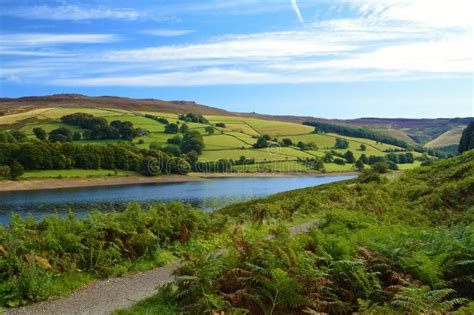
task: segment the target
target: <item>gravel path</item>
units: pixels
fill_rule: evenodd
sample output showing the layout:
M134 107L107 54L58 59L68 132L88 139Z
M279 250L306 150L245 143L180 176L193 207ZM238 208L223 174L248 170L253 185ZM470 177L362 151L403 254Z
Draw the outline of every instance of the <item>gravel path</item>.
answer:
M109 314L115 309L129 307L143 299L153 295L156 291L156 287L173 281L172 272L177 267L177 263L170 266L161 267L147 272L139 273L127 276L96 281L66 297L55 300L51 300L19 308L7 310L4 314L13 315L34 315L38 314L57 315L104 315Z
M139 301L156 294L156 287L169 283L173 281L172 274L179 264L176 262L169 266L162 267L146 272L134 274L122 277L112 278L96 281L74 292L68 296L54 300L45 301L27 306L8 310L1 314L10 315L39 315L43 314L50 315L106 315L119 308L125 308L130 307ZM306 232L312 227L319 225L319 219L311 222L298 225L289 229L290 234L294 235L299 233ZM273 239L270 235L267 239Z

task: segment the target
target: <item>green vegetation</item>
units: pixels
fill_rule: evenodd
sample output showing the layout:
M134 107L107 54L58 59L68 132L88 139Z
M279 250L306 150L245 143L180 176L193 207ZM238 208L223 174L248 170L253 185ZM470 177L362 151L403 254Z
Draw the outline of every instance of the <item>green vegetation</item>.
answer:
M403 141L377 132L366 129L360 128L349 127L324 123L318 122L304 122L303 124L316 127L315 132L330 132L339 134L347 136L364 138L386 143L398 146L403 148L407 148L410 146Z
M474 148L474 121L471 121L468 126L464 129L459 145L459 152L462 153L466 151L470 150Z
M138 173L134 172L118 170L114 170L100 169L99 170L93 169L68 169L64 170L50 170L32 171L28 171L24 173L21 177L23 179L46 178L85 178L92 177L115 176L125 176L138 175Z
M10 170L10 178L15 179L21 176L24 170L32 171L45 170L58 170L55 175L60 176L62 170L78 169L91 170L98 170L103 169L113 171L118 170L135 172L147 175L151 175L175 173L186 174L190 169L188 160L178 157L173 157L162 151L156 150L140 150L131 146L123 145L79 145L67 142L44 142L34 141L27 142L0 143L0 166L7 166ZM191 138L182 142L189 146L193 144L195 139Z
M148 210L134 204L121 213L104 213L94 212L80 220L71 213L65 218L54 216L37 221L31 217L24 219L14 215L9 226L0 227L0 305L10 307L63 294L80 285L96 278L149 269L166 263L174 258L170 254L183 258L174 283L160 289L157 295L120 314L152 313L158 310L170 313L203 313L220 310L229 313L277 314L309 312L333 312L400 313L436 310L446 311L465 306L473 299L474 253L474 150L457 157L393 176L382 177L372 171L364 172L359 179L278 194L265 199L233 205L213 213L205 213L177 203L152 205ZM309 221L318 223L309 233L291 235L286 231L289 226Z
M149 163L150 149L180 159L187 164L185 168L198 171L194 164L198 161L202 163L210 163L225 160L226 166L229 162L231 167L226 169L230 172L316 172L356 171L362 168L355 165L361 155L386 157L389 152L410 152L406 149L398 146L364 138L358 138L330 133L313 133L314 127L294 123L228 116L204 116L192 113L180 114L141 112L111 109L71 108L49 108L0 117L0 126L7 132L0 132L0 143L26 143L34 140L56 142L71 142L76 145L85 146L95 152L107 150L89 145L118 145L140 157L143 163ZM144 173L135 165L129 168L105 166L95 158L86 168L97 167L109 170L114 169ZM310 160L320 166L321 160L328 152L337 152L338 156L334 159L326 159L322 161L324 167L302 167L302 160ZM67 168L85 168L75 160L65 162ZM38 169L58 169L57 176L61 175L62 166L49 166ZM423 162L421 153L412 152L417 162ZM237 161L244 155L250 163L243 165ZM155 153L151 155L159 161L153 161L152 165L161 162ZM353 153L353 157L343 156L348 150ZM404 165L404 169L411 168L414 164ZM26 170L37 170L25 165ZM26 161L15 158L21 164ZM13 157L6 164L13 162ZM217 170L221 168L210 167Z
M438 149L443 148L454 145L458 146L462 133L466 126L457 126L445 132L439 136L432 140L426 143L425 146L429 148L434 148Z
M144 314L162 311L171 314L187 313L194 314L223 311L228 314L348 313L352 312L394 314L453 311L459 308L459 313L471 313L473 308L474 245L474 150L449 160L437 162L430 166L421 167L398 176L381 177L368 171L360 179L283 193L265 199L232 205L209 216L216 218L224 217L227 223L220 233L219 242L204 240L197 241L188 251L176 273L176 281L161 288L156 296L140 303L128 310L121 310L117 314ZM286 227L305 221L317 222L317 226L308 232L291 236Z
M168 263L174 258L171 254L190 241L190 237L199 237L210 231L209 219L201 212L177 203L165 205L155 205L144 211L140 206L130 206L125 212L105 214L94 212L82 219L77 219L72 212L64 219L54 215L37 222L31 217L22 220L18 215L12 215L10 227L0 226L0 307L14 307L24 303L42 300L52 296L63 294L78 286L95 278L119 275L129 272L145 270Z

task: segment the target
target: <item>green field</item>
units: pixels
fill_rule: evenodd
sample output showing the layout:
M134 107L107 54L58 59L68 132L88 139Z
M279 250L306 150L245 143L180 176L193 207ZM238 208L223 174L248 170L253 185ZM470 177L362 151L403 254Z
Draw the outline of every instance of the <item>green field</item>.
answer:
M462 133L465 127L463 126L458 126L444 133L443 134L427 143L426 144L425 146L431 148L438 148L450 146L459 144L459 142L461 138Z
M275 161L286 162L283 166L270 163L264 166L247 167L247 171L256 171L264 169L272 171L280 171L284 169L294 167L294 171L299 171L301 163L296 163L297 159L305 159L324 156L327 151L334 151L343 154L348 150L352 151L357 159L361 154L380 156L386 155L385 150L401 150L398 147L366 139L341 136L334 134L313 134L314 128L309 126L295 123L248 118L236 116L205 116L211 126L217 123L226 123L225 128L214 127L214 134L208 135L204 129L210 125L198 123L186 123L191 130L199 131L203 136L205 147L203 153L200 157L200 161L216 161L222 159L229 159L238 160L242 156L260 163ZM129 143L141 149L148 149L152 143L163 147L167 145L167 140L175 135L163 133L166 125L144 116L148 114L165 118L171 123L184 124L184 120L179 122L177 114L111 109L76 108L43 108L0 117L0 129L9 130L19 130L25 133L29 138L34 139L33 128L40 127L48 132L59 127L66 127L75 132L85 132L82 128L62 124L59 119L64 115L81 112L104 118L109 122L116 120L129 121L133 123L135 127L148 130L149 134L135 139L131 142L123 140L78 140L76 144L106 144ZM256 142L258 137L266 134L272 138L270 148L256 149L252 147ZM324 169L329 172L353 170L353 165L339 165L327 162ZM336 138L343 138L349 140L349 149L334 149ZM306 144L315 144L318 149L306 151L300 149L295 145L300 141ZM275 141L281 142L285 137L293 140L294 146L282 147ZM412 168L417 164L410 164L399 167L404 169ZM361 143L367 146L365 151L360 150ZM242 171L236 165L235 171ZM417 152L414 156L421 156Z

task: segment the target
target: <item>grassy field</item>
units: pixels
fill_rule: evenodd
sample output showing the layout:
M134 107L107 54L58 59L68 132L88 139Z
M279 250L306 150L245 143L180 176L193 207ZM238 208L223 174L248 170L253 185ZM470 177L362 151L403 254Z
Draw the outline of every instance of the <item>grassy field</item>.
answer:
M437 148L444 147L452 145L458 145L463 131L465 127L463 126L458 126L444 133L438 137L427 143L426 142L426 147L433 148Z
M349 148L357 159L361 154L381 156L386 154L385 150L400 149L398 147L366 139L341 136L334 134L313 134L314 128L300 124L287 122L266 120L233 116L205 116L211 126L217 123L225 123L225 128L214 127L215 133L208 136L204 129L210 125L197 123L186 123L190 129L198 131L203 135L205 146L203 153L200 157L200 161L215 161L221 159L229 159L238 160L241 156L261 162L281 161L283 165L269 164L262 169L269 169L276 172L293 167L295 172L301 167L301 163L296 163L297 159L304 159L324 156L326 152L333 150L344 154L348 149L335 150L334 145L337 138L346 138L349 142ZM77 108L44 108L0 117L0 129L11 130L19 129L31 138L35 138L32 128L41 127L48 132L59 127L67 127L73 131L84 132L81 128L65 125L60 122L60 118L64 115L81 112L104 118L109 122L116 120L133 122L134 126L150 131L148 135L134 139L131 144L141 149L148 149L152 143L162 146L167 146L167 140L175 135L164 133L165 125L144 116L148 114L165 118L171 123L184 124L178 118L178 114L140 111L131 111L115 109ZM317 149L309 151L303 151L295 146L285 147L279 147L276 143L272 143L272 147L264 149L255 149L251 146L256 143L258 136L268 135L280 142L285 138L291 139L295 145L300 141L306 144L312 143L316 145ZM78 140L77 144L102 144L131 143L123 140ZM324 166L327 172L353 170L353 165L339 165L328 163ZM250 171L256 171L263 168L255 167L246 167ZM360 144L365 144L367 148L364 152L360 150ZM415 165L404 165L400 168L411 168ZM99 172L97 176L106 175ZM53 177L59 175L54 172Z

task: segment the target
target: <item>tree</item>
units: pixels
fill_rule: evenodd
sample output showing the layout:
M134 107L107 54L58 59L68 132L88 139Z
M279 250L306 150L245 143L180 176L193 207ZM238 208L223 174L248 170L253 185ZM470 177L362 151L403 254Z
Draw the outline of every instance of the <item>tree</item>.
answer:
M268 147L268 142L266 138L262 136L258 138L256 143L252 146L255 148L264 148Z
M199 154L201 154L204 147L204 142L201 134L197 131L191 131L186 133L183 137L183 139L180 147L182 152L183 153L187 153L192 151L196 151Z
M389 153L388 155L387 153L387 157L386 155L388 161L392 161L394 163L399 163L399 158L397 154L393 153Z
M187 113L189 114L182 114L178 116L179 121L180 120L183 120L187 122L192 122L204 124L208 124L209 123L207 119L206 119L201 115L196 114L192 113Z
M0 166L0 178L11 178L11 171L9 166L7 165L2 165L4 166Z
M305 150L306 146L305 145L302 141L300 141L297 143L297 147L301 150Z
M323 159L324 163L331 163L333 160L333 154L330 152L326 152L324 157Z
M344 157L349 164L353 164L356 161L354 155L352 151L347 151L344 155Z
M293 145L293 144L292 140L288 138L284 138L282 141L282 142L284 146L289 146Z
M166 153L171 156L175 156L177 157L181 155L181 151L180 147L179 147L175 145L168 145L164 147L163 146L162 150L165 154Z
M72 133L69 129L64 127L61 127L51 131L49 134L49 140L52 142L62 142L72 141Z
M176 145L180 145L182 141L182 137L180 135L176 135L171 138L167 140L167 143Z
M205 128L205 132L208 134L213 134L214 132L214 128L211 126L209 126Z
M25 169L24 168L18 161L14 160L10 165L10 175L12 179L16 179L20 177L24 174Z
M378 173L383 174L383 173L387 173L389 166L386 161L379 161L381 162L377 162L372 165L371 164L371 169Z
M359 159L360 160L357 160L355 164L355 168L359 171L362 171L365 167L364 163Z
M72 137L74 141L77 141L81 139L82 138L81 133L77 132L74 132Z
M340 149L347 149L349 146L349 142L345 139L340 138L336 138L335 147L335 148Z
M172 123L167 125L166 124L164 132L170 134L174 134L178 133L179 129L178 125L174 123Z
M368 164L368 160L367 156L363 153L359 158L364 164Z
M11 132L11 134L15 140L16 139L19 142L23 142L27 140L27 136L21 131L17 130L15 130Z
M226 128L226 124L224 123L216 123L215 126L218 127L222 128Z
M186 133L189 129L188 125L186 124L182 124L179 129L181 133Z
M367 148L365 144L361 144L360 147L360 151L366 151Z
M470 150L474 148L474 120L469 123L469 124L463 131L460 141L458 149L459 153L462 153L466 151Z
M42 141L46 140L47 138L47 134L45 130L42 128L38 127L33 129L33 133L35 134L36 138Z
M388 160L390 161L387 161L388 168L391 170L399 170L398 166L395 162Z

